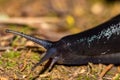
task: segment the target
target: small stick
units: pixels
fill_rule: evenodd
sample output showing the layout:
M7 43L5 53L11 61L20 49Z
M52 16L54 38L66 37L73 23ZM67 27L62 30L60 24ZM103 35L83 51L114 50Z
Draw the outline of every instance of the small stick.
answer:
M0 24L20 24L25 25L38 24L46 22L52 23L56 23L60 21L58 18L48 17L37 17L39 18L31 17L26 18L20 17L16 17L12 18L0 19Z
M103 78L108 71L114 66L113 64L109 64L101 73L99 76L101 78Z

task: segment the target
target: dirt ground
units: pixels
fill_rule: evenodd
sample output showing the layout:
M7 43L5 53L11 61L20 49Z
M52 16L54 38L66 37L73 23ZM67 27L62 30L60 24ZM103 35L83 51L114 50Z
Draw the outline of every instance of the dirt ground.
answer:
M46 69L44 72L44 69L49 65L46 65L47 61L41 65L37 67L34 71L31 71L31 69L34 65L40 61L42 55L46 50L41 46L23 38L15 35L6 33L5 30L8 29L14 30L26 33L27 34L38 37L42 39L53 41L57 41L58 40L62 37L71 34L75 34L96 26L102 23L119 14L120 14L120 4L119 0L0 0L0 80L103 80L120 80L120 68L119 66L115 66L111 64L110 65L96 64L89 63L88 65L75 66L55 65L49 73Z

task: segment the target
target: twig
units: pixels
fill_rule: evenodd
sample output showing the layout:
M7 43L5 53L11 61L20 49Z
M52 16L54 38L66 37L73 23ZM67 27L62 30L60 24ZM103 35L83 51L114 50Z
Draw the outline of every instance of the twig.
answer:
M4 50L14 49L11 47L0 47L0 51L6 51Z
M48 17L36 17L38 18L32 17L26 17L28 18L20 17L16 17L14 18L0 19L0 24L16 24L25 25L38 24L45 22L54 23L56 23L60 21L58 18Z
M99 76L100 78L104 77L104 76L114 65L113 64L109 64L101 73Z

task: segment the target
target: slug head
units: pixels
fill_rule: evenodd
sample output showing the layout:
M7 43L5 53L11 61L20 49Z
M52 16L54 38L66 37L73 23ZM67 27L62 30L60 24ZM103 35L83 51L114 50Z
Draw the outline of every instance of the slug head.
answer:
M41 59L40 62L35 65L32 69L33 71L34 69L34 68L41 64L45 61L51 58L52 58L52 61L50 67L49 65L49 70L51 68L58 59L58 57L55 57L55 55L57 52L56 48L52 46L54 45L52 44L56 44L53 42L49 41L40 39L26 34L19 32L11 30L8 30L7 28L6 32L8 33L12 33L20 36L32 41L36 43L41 45L47 49L46 53L45 54Z

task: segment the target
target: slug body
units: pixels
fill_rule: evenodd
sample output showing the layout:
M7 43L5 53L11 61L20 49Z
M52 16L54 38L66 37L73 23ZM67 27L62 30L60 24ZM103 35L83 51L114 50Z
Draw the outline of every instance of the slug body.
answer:
M22 33L10 30L6 30L6 32L7 32L19 35L39 44L46 48L47 50L44 57L43 57L37 65L39 65L45 61L50 58L52 58L51 66L55 63L67 65L77 65L88 64L88 62L94 63L96 64L100 63L105 64L120 64L120 15L118 15L110 20L96 27L85 31L77 34L66 36L61 39L60 40L55 42L39 39L35 37L30 36Z

